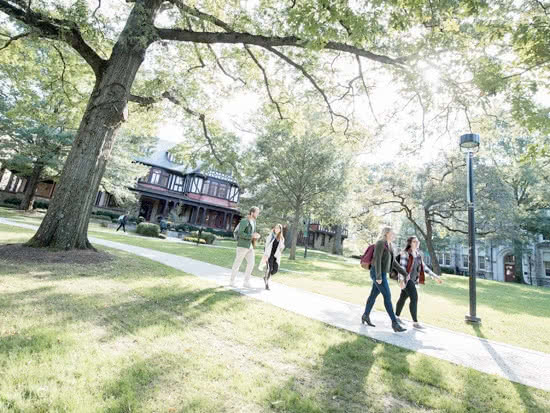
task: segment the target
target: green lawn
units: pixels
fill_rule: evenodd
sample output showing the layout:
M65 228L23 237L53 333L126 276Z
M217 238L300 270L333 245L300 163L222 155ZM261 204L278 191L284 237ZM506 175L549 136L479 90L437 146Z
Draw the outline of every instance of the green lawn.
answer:
M0 411L27 412L73 411L84 412L268 412L375 412L390 411L419 412L431 411L462 412L544 412L550 410L550 393L534 389L340 330L251 299L151 261L118 251L110 251L115 260L88 266L69 264L33 264L0 262ZM24 242L32 231L0 225L0 244Z
M434 325L461 332L544 352L550 353L550 289L546 288L490 281L479 279L477 283L477 311L482 320L482 325L478 332L464 322L464 316L468 310L468 278L446 274L443 285L439 285L430 280L420 289L419 320ZM308 251L308 259L303 259L303 254L299 254L294 262L288 260L288 254L283 255L282 268L301 273L279 272L275 277L275 281L346 301L363 305L369 293L372 284L368 275L358 264L343 258ZM234 250L192 245L118 234L92 223L90 234L96 237L148 248L192 258L230 268L234 258ZM0 216L10 216L25 220L17 212L0 208ZM395 282L390 282L394 304L399 294L399 288ZM383 303L380 298L376 303L375 310L384 311ZM410 318L407 305L402 314L402 318ZM259 263L261 252L257 250L255 262ZM224 241L223 245L234 245L233 241ZM254 275L262 276L255 266Z

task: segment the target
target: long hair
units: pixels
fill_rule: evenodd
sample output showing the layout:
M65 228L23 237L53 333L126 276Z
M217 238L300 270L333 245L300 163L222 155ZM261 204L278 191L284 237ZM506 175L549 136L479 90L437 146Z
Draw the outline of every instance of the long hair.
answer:
M379 236L379 240L387 241L386 240L386 236L388 233L393 231L391 227L383 227L381 231ZM389 246L392 251L393 248L392 243L388 241Z
M275 224L272 229L273 233L276 227L279 227L280 231L278 235L277 236L277 240L280 242L282 239L284 242L283 229L283 228L281 224Z
M412 236L407 239L407 243L405 248L404 251L406 254L410 253L412 246L412 242L415 240L419 241L417 237L416 236ZM420 254L420 252L421 251L417 250L417 254Z

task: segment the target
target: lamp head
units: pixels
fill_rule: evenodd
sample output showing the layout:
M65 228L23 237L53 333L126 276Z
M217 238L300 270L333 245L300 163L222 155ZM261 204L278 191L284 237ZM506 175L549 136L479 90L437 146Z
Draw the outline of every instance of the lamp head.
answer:
M460 136L460 147L462 151L467 152L475 152L479 149L480 143L480 138L478 134L464 134Z

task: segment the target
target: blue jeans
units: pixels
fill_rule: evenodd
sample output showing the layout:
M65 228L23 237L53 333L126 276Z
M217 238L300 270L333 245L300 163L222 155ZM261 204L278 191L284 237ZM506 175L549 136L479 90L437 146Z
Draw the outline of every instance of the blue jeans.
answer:
M373 265L370 271L370 275L373 282L372 290L367 300L364 315L369 316L372 309L375 303L377 297L380 293L383 295L385 308L393 323L397 321L393 308L391 298L391 294L388 282L386 273L382 273L382 283L378 284L376 281L376 275L375 270Z

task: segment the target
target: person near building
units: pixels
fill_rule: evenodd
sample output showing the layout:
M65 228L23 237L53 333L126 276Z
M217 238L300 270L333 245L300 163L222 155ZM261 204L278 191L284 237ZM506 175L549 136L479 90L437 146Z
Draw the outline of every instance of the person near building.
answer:
M281 224L276 224L266 239L263 257L258 268L262 271L265 268L264 282L266 290L269 290L269 280L271 276L277 273L280 266L282 253L285 246L285 241Z
M239 230L237 236L237 245L236 254L232 269L230 280L230 285L235 287L235 279L239 269L243 260L246 259L247 263L245 273L243 286L246 288L250 288L250 277L255 263L254 250L256 240L260 238L260 234L256 232L256 220L261 210L257 207L252 207L247 217L243 218L243 222L239 222Z

